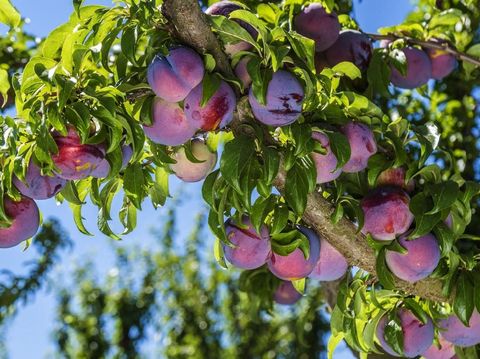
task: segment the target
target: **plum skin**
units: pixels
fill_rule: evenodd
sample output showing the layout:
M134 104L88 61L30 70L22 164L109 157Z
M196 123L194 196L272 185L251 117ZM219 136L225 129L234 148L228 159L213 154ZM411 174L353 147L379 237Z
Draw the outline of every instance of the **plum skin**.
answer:
M411 283L416 282L429 276L437 268L441 255L439 245L434 235L428 234L416 239L408 240L406 235L402 236L398 239L399 243L408 251L404 254L389 250L386 251L386 261L387 265L394 275L401 279Z
M440 80L447 76L453 71L454 71L458 64L456 58L452 55L444 51L437 49L427 48L424 50L430 59L432 67L432 79Z
M412 192L415 187L415 180L409 180L408 183L405 183L406 171L403 167L398 167L396 168L390 168L385 170L381 172L376 181L377 186L396 186L402 188L408 192Z
M59 176L58 177L68 180L77 180L85 178L91 175L99 165L100 166L105 157L105 152L101 145L82 144L79 136L73 128L69 128L67 136L62 136L56 133L53 136L58 148L58 153L52 155L52 159L55 165L60 170L55 173Z
M373 50L372 43L368 37L358 31L352 30L343 30L340 34L335 43L325 51L325 57L328 64L332 67L338 64L338 63L347 61L356 65L361 71L365 71L368 67L372 56Z
M300 248L297 248L292 252L286 256L282 256L273 252L267 263L268 267L272 274L281 279L290 281L297 280L307 277L313 270L319 258L320 252L320 242L318 237L314 231L305 227L299 227L299 231L306 235L309 241L310 247L310 254L307 260Z
M316 264L313 270L308 277L316 280L323 281L332 281L337 280L344 276L348 268L348 264L346 260L343 255L334 248L329 242L322 238L320 238L320 254L319 259Z
M299 13L295 16L294 21L295 30L302 35L315 41L315 48L318 53L325 50L334 44L339 35L341 27L336 12L327 13L324 7L318 3L312 3L306 7Z
M179 47L171 50L167 56L157 55L147 69L147 80L152 89L157 96L169 102L176 102L184 100L187 95L202 81L205 71L202 59L194 50L186 47Z
M406 56L407 66L407 71L405 77L393 66L391 66L391 73L390 80L392 84L400 88L409 89L413 89L425 85L432 76L432 64L428 56L424 51L411 47L407 47L402 50Z
M370 233L373 238L377 240L389 241L394 239L398 235L404 234L413 222L414 217L409 208L410 199L407 193L401 189L396 187L380 187L367 195L361 202L361 207L364 214L364 224L362 230L364 234Z
M19 201L15 201L7 197L4 197L4 205L5 213L12 221L11 225L7 228L0 228L0 248L8 248L13 247L32 237L37 233L40 223L40 215L39 210L34 200L23 195Z
M160 144L172 146L177 146L183 144L193 137L197 129L187 119L183 110L178 104L165 101L158 97L154 99L152 111L153 117L151 125L143 125L144 132L147 137L154 142Z
M111 169L110 164L106 158L100 163L100 165L91 173L92 177L99 178L104 178L108 177L109 174ZM133 155L133 150L131 146L129 145L123 145L121 149L122 151L122 165L121 169L125 169L128 164L130 161Z
M460 347L469 347L480 343L480 313L475 309L469 321L469 327L467 327L453 314L439 322L439 328L444 339L453 344Z
M223 79L218 89L205 105L201 108L200 104L203 93L202 83L193 89L185 99L184 109L187 120L194 128L206 131L211 131L218 128L222 128L229 124L233 119L233 115L236 105L236 97L234 91Z
M249 93L249 102L253 113L256 119L265 125L278 126L286 126L296 121L301 114L304 97L304 89L296 77L288 71L280 70L272 74L272 78L268 85L266 97L266 105L260 104L255 97L251 87Z
M350 122L342 127L343 134L347 137L351 150L351 155L349 160L342 168L344 172L351 173L355 173L363 170L367 167L369 158L377 152L377 145L373 133L368 126L357 122Z
M311 155L316 167L317 171L317 177L316 181L318 185L319 184L330 182L338 178L342 174L342 169L336 169L338 162L336 157L331 150L328 136L322 133L314 131L312 134L312 138L317 141L319 141L326 151L326 154L317 153L315 152Z
M294 288L293 284L289 281L282 281L277 288L274 293L274 300L277 304L284 305L292 305L302 298L302 295Z
M243 57L237 64L234 71L236 76L241 82L243 86L244 89L246 89L251 85L252 81L247 69L247 65L251 58L247 57Z
M16 177L13 177L13 183L20 193L35 200L42 200L50 198L56 195L66 185L67 181L55 175L51 176L43 176L39 167L31 160L28 166L25 176L25 183Z
M271 244L268 229L265 225L262 226L260 233L256 232L248 217L243 217L241 226L236 225L233 221L229 220L225 223L225 226L227 237L235 247L231 247L224 244L223 248L226 260L233 265L238 268L250 270L258 268L265 264L271 253Z
M433 342L434 336L434 327L431 318L424 324L418 319L408 310L402 308L398 312L398 316L400 320L404 338L403 343L403 349L405 357L412 358L422 354L424 352L430 347ZM385 314L380 320L377 326L376 331L377 337L384 351L391 355L399 357L400 355L397 353L389 346L384 337L384 332L387 322L388 317Z
M453 344L447 341L441 336L439 336L439 340L440 348L436 344L432 344L422 355L425 359L452 359L455 355L455 349Z
M217 154L210 151L210 150L203 140L197 139L192 141L191 149L195 158L204 162L197 163L191 162L187 157L185 153L185 149L181 146L173 156L173 157L177 162L174 164L170 164L170 168L178 178L185 182L198 182L205 178L213 169L217 161Z

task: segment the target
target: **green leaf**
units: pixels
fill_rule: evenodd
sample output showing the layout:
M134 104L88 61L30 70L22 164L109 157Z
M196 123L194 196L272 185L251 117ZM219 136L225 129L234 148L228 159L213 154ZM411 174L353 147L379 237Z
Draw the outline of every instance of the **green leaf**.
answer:
M10 84L8 72L4 69L0 68L0 96L3 97L3 102L5 103L0 103L0 108L5 104L7 103L8 92L10 88Z
M306 280L305 278L301 278L303 279L295 280L291 282L294 287L296 290L298 292L303 295L305 292L305 288Z
M312 180L311 172L303 165L298 162L296 162L292 168L287 172L285 187L285 198L288 204L299 217L302 216L307 204L307 196L310 191ZM314 175L313 184L316 180L316 175L315 166L313 166Z
M145 179L141 163L136 163L127 167L125 171L124 178L124 190L126 194L135 205L139 209L141 209L141 202L144 197L143 192L143 188L145 183Z
M427 214L433 214L439 212L443 210L451 207L456 200L459 194L459 188L457 183L452 181L448 181L436 184L428 186L426 191L432 198L434 206Z
M350 62L345 62L345 61L339 63L332 68L333 72L339 73L345 76L346 76L352 80L359 78L363 77L362 76L360 69L354 64Z
M200 102L200 106L203 107L205 106L221 85L221 79L216 73L212 74L206 73L204 76L202 83L202 97Z
M238 193L243 193L240 182L241 177L249 164L254 160L255 150L255 146L251 138L244 136L240 136L229 142L225 146L220 163L220 171L223 177Z
M11 27L17 27L21 22L21 16L20 14L11 3L10 0L0 0L0 23L7 25Z
M393 311L388 314L388 319L385 327L384 334L384 338L391 348L397 353L403 355L403 334L401 322L396 312Z
M453 309L458 318L467 326L469 325L469 321L474 309L474 287L472 282L471 282L467 273L461 273L458 278L453 306Z
M392 274L389 270L386 264L385 257L386 249L384 246L379 252L376 262L376 268L377 276L381 284L387 289L394 289L395 287L394 282L394 278Z
M479 68L476 65L466 61L463 61L463 67L468 77L471 77L472 73ZM480 44L476 44L472 46L466 51L467 54L475 57L480 60Z
M349 142L345 135L338 132L328 132L327 134L329 138L330 147L333 153L337 159L337 165L336 170L342 167L347 163L350 158L351 154L351 150Z

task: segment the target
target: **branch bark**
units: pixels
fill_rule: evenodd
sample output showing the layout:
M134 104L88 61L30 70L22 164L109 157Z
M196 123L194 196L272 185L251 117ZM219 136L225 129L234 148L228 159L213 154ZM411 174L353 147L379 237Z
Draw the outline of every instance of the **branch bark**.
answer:
M373 250L369 246L365 238L361 233L357 233L357 228L352 222L345 218L341 219L338 224L333 224L330 219L334 209L333 205L318 192L309 194L307 204L303 219L310 226L315 229L317 233L330 243L344 255L350 265L356 266L376 276L375 264L377 259ZM227 57L223 52L220 42L212 32L205 16L196 0L164 0L163 12L174 28L179 38L187 45L203 53L207 51L216 57L218 70L224 74L231 74L232 70ZM442 283L438 280L428 279L412 284L397 279L395 283L396 288L409 294L436 301L444 302L451 300L442 295ZM273 183L281 193L285 187L286 172L281 170ZM237 109L237 116L249 115Z

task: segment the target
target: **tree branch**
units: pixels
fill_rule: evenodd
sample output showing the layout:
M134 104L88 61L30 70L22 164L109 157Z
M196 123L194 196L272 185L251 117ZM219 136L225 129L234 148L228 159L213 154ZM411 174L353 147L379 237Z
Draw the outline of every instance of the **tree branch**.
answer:
M357 233L357 227L346 218L342 218L337 224L333 224L330 218L334 210L333 205L317 192L309 194L307 204L303 219L310 226L315 229L317 233L330 243L344 255L350 265L356 266L376 276L375 264L376 260L375 253L361 233ZM164 0L164 14L171 23L179 37L186 44L201 52L209 51L217 59L217 67L223 74L232 72L228 59L224 53L218 40L212 32L205 17L196 0ZM395 284L396 288L407 293L436 301L449 301L450 298L445 298L442 294L442 284L439 280L427 279L413 284L396 279ZM273 183L281 193L285 187L286 172L282 169ZM249 111L243 111L245 103L241 101L236 113L237 117L250 117ZM235 123L231 126L235 131ZM243 118L238 120L242 122Z
M418 45L422 47L444 51L454 56L458 59L465 61L480 67L480 59L464 53L457 50L448 43L444 42L424 41L409 37L393 35L383 35L367 33L363 33L367 36L374 40L389 40L393 41L401 39L405 40L408 44Z

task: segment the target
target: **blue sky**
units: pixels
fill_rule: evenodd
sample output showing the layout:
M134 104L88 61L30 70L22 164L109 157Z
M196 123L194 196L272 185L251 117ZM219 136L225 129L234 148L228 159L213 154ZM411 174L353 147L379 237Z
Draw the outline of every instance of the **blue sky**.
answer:
M45 357L53 347L50 343L54 320L54 298L50 290L42 290L29 304L22 309L7 329L6 344L12 359L35 358ZM112 257L105 253L111 253L110 248L119 244L96 231L96 209L90 206L86 206L84 214L88 228L94 233L94 237L88 237L80 234L74 224L70 210L67 205L57 205L54 200L38 202L44 218L55 217L59 218L75 243L74 251L63 256L52 277L56 283L60 283L63 279L60 273L71 269L85 258L92 259L102 273L107 271L112 264ZM44 36L67 19L73 8L70 0L12 0L13 4L18 8L24 17L28 17L31 21L27 26L28 31L38 36ZM409 0L355 0L355 16L362 29L369 32L375 32L379 27L393 25L402 21L412 6ZM147 200L143 210L138 216L138 226L134 232L125 238L123 242L131 243L135 242L147 246L152 242L151 230L156 227L165 213L160 209L155 211ZM187 185L183 194L185 201L180 211L179 228L187 233L196 214L202 206L200 195L201 184ZM35 258L33 251L22 252L22 246L0 251L0 269L6 269L22 274L25 270L23 262ZM347 350L339 350L334 359L354 358ZM99 4L108 5L112 2L108 0L85 1L89 4ZM180 185L177 181L172 181L172 194L178 192Z

